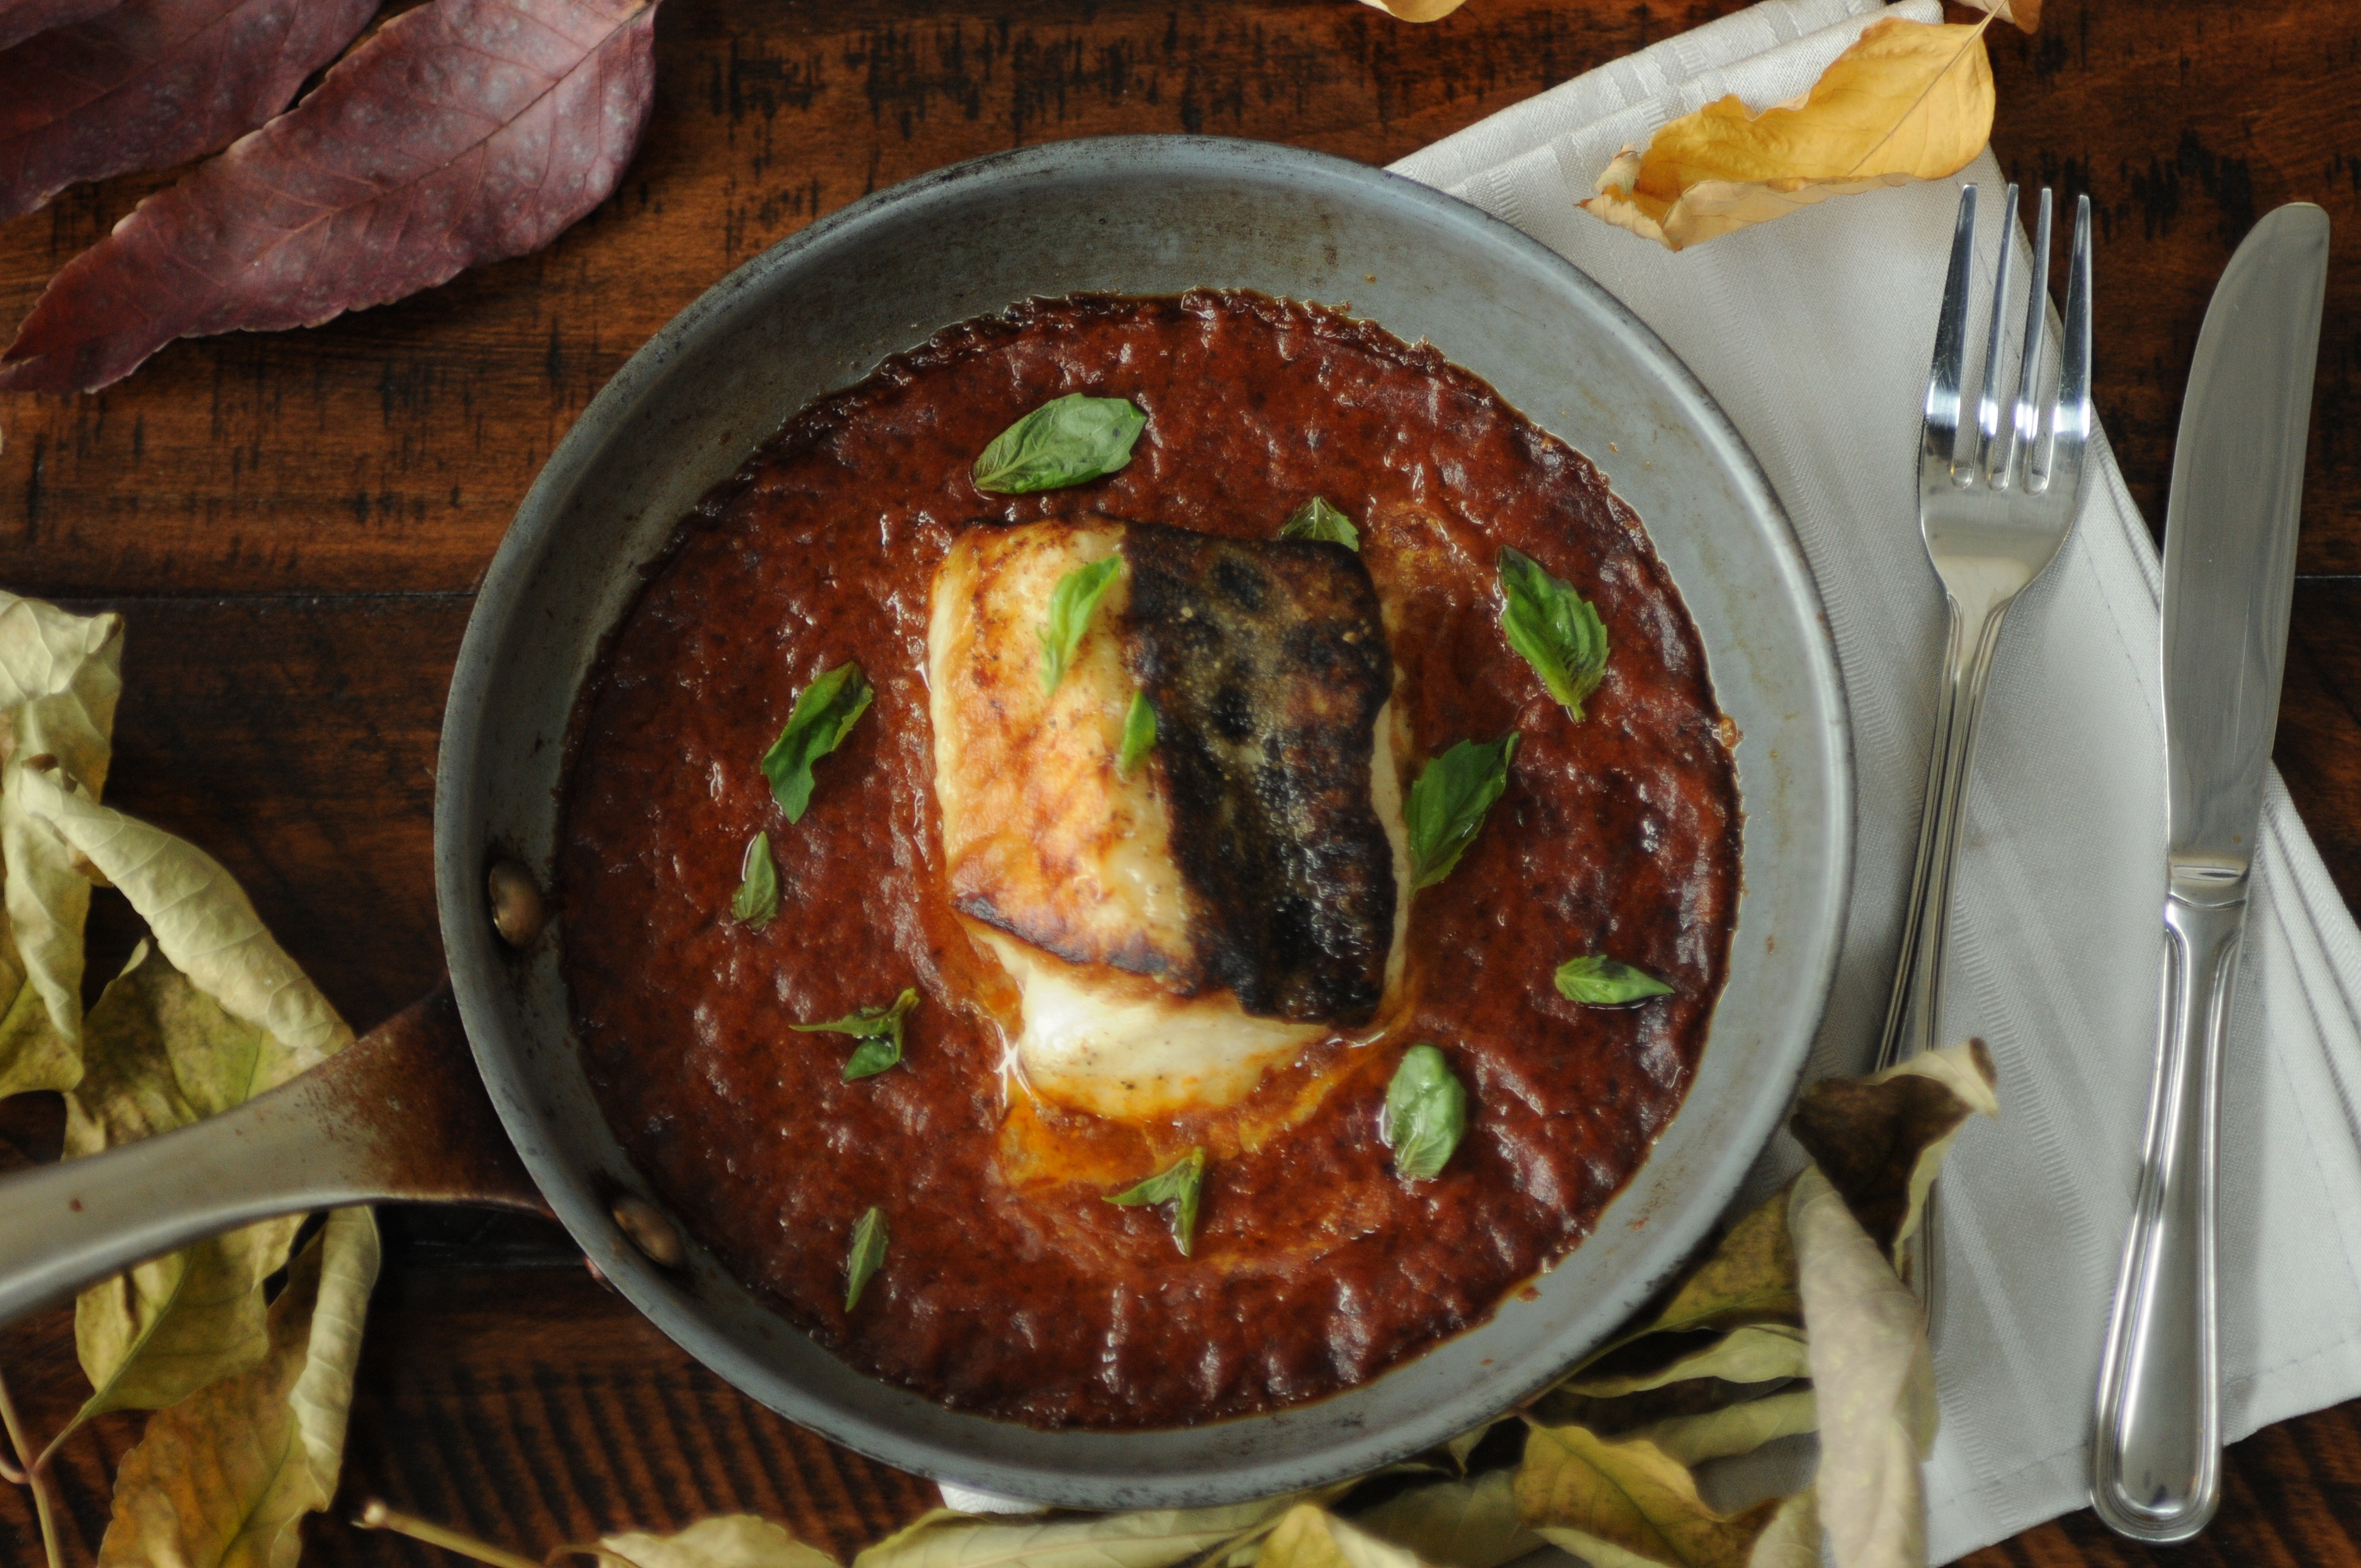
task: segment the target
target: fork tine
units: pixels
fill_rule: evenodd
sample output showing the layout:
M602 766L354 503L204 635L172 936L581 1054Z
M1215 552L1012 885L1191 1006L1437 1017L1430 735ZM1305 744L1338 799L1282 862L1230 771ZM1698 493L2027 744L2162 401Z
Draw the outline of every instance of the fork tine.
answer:
M2006 304L2014 257L2014 231L2018 202L2018 186L2013 181L2008 184L2001 204L1999 252L1990 315L1982 389L1978 406L1977 434L1970 477L1979 476L1997 488L2004 487L2007 476L2000 453L1995 451L2000 429L2002 356Z
M1978 196L1977 186L1970 182L1961 188L1946 285L1938 317L1925 408L1921 455L1948 465L1953 461L1960 420L1970 301L1971 267Z
M2048 279L2052 239L2053 192L2046 186L2041 192L2027 294L2026 324L2020 358L2014 429L2001 470L2007 481L2030 486L2032 467L2041 427L2041 411L2037 389L2045 344L2048 307Z
M2059 383L2040 482L2043 490L2063 477L2071 484L2077 478L2092 422L2090 398L2091 366L2092 225L2090 199L2087 194L2079 197L2070 256L2068 295L2062 321Z

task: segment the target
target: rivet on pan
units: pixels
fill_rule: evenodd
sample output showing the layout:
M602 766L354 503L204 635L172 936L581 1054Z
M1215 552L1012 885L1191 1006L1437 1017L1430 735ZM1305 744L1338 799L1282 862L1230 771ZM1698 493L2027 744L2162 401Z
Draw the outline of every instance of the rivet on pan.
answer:
M546 916L544 896L531 872L518 861L504 860L494 863L487 878L492 921L500 937L511 946L521 948L531 944L544 927Z
M663 1267L678 1267L685 1259L685 1250L676 1227L652 1204L634 1195L619 1197L611 1210L612 1218L628 1238L652 1261Z

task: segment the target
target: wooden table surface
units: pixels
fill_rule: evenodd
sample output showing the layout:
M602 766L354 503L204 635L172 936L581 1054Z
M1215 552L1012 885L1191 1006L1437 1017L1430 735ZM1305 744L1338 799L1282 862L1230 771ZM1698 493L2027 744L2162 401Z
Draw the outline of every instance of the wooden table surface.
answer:
M588 399L645 338L732 266L861 194L971 155L1075 135L1182 130L1275 138L1381 164L1582 71L1732 7L1609 0L1481 0L1426 28L1340 0L667 0L657 22L658 95L643 144L616 198L546 251L314 331L180 343L103 396L0 399L0 585L130 619L111 800L207 846L242 880L273 929L353 1021L366 1027L433 984L441 967L429 871L432 767L445 689L477 584L524 488ZM2298 0L2054 0L2037 38L1994 30L1998 154L2014 177L2091 193L2098 217L2097 404L2143 511L2160 521L2179 400L2211 284L2257 214L2292 198L2325 204L2340 232L2322 350L2279 763L2347 900L2361 893L2361 441L2348 433L2361 350L2361 140L2347 126L2361 72L2361 9ZM752 1508L845 1555L935 1502L933 1488L792 1429L697 1367L583 1270L554 1227L417 1210L389 1214L390 1259L369 1326L338 1511L306 1526L312 1563L444 1563L438 1552L343 1522L370 1495L530 1553L630 1525L668 1529L708 1512ZM2268 1429L2231 1451L2224 1512L2202 1541L2168 1552L2127 1547L2080 1513L1977 1555L1975 1563L2361 1563L2361 1402ZM152 176L81 189L0 230L0 325L18 320L49 274L162 182ZM82 1397L66 1313L0 1332L0 1361L38 1430L52 1430ZM112 1464L137 1435L139 1417L115 1416L69 1447L59 1473L71 1562L95 1556ZM28 1097L0 1114L0 1165L55 1151L55 1097ZM24 1495L0 1486L0 1562L38 1560ZM93 926L93 974L112 973L133 937L128 915L104 898Z

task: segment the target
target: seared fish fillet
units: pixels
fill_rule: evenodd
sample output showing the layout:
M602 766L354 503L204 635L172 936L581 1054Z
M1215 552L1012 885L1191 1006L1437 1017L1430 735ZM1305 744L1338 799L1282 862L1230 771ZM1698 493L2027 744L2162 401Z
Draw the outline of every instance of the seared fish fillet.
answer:
M928 659L938 795L952 899L970 929L1005 965L1024 998L1016 1058L1037 1094L1104 1115L1142 1118L1231 1102L1312 1039L1369 1020L1400 968L1408 861L1388 706L1393 674L1375 591L1358 557L1339 545L1224 541L1180 530L1099 520L972 531L955 544L934 580ZM1042 691L1040 630L1060 577L1114 553L1125 558L1055 692ZM1124 717L1140 689L1158 707L1159 740L1129 779L1116 770Z

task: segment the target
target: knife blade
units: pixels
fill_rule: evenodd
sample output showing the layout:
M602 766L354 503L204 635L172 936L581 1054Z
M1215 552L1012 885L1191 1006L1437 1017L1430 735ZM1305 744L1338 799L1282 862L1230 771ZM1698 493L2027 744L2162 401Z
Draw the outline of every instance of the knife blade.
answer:
M2157 1544L2186 1540L2204 1528L2218 1503L2221 1453L2215 1276L2216 1145L2222 1055L2279 705L2329 240L2327 215L2311 203L2290 203L2265 216L2235 253L2206 313L2184 402L2167 512L2162 645L2168 773L2168 837L2163 1008L2140 1178L2098 1382L2090 1480L2094 1508L2118 1534Z

